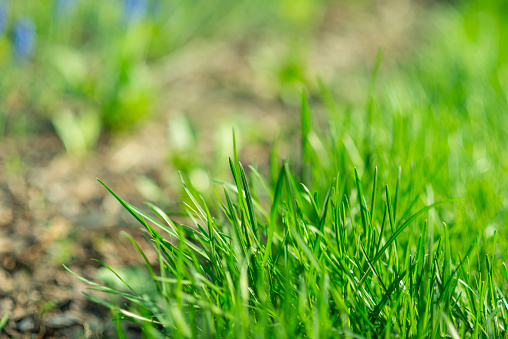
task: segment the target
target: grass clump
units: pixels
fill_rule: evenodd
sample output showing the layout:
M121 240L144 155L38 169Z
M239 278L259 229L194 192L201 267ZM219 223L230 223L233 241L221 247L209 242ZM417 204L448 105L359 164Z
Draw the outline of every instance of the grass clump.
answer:
M456 338L495 338L507 336L508 284L506 229L508 198L507 162L506 95L506 48L498 43L507 32L501 1L493 1L489 6L473 1L458 9L444 6L441 30L437 29L428 48L414 64L384 70L378 74L384 87L374 90L382 54L377 59L365 104L336 102L327 86L320 84L326 114L312 115L306 96L302 96L301 143L287 160L282 161L274 146L269 175L253 166L243 167L236 150L229 164L233 181L216 186L215 198L204 199L193 187L183 182L186 222L150 204L151 214L118 199L142 225L146 236L158 255L159 265L156 270L146 262L151 282L140 289L122 277L125 289L104 287L91 282L95 288L128 299L129 303L122 308L115 303L98 300L112 308L118 317L142 324L147 336L192 337L245 337ZM484 47L491 42L499 48Z
M125 285L124 289L102 286L79 277L97 289L129 300L125 307L89 296L111 308L118 317L141 324L146 335L156 337L272 337L283 338L306 337L318 338L331 337L367 338L395 337L404 338L470 337L474 338L503 337L507 335L506 266L501 270L496 258L496 236L486 239L480 234L469 232L460 246L450 239L446 216L439 206L453 201L429 202L428 198L406 189L399 169L394 190L380 180L377 169L344 174L333 169L348 167L344 160L338 167L325 161L316 150L315 144L328 145L315 132L306 98L302 98L302 142L299 175L291 169L296 167L286 160L272 164L275 174L268 180L253 167L245 168L239 160L236 148L230 166L233 182L216 185L216 199L206 201L182 180L186 194L184 208L188 223L177 222L161 209L149 203L151 214L123 201L108 186L104 185L141 224L147 239L158 254L159 267L153 268L138 244L126 234L145 260L152 281L145 288L136 289L111 268L103 263ZM488 241L493 254L484 252Z

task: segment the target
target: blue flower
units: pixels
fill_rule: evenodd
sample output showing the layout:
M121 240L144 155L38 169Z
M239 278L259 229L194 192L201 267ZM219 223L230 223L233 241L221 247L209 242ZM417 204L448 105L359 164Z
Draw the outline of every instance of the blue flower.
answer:
M124 9L123 16L126 22L130 23L138 21L144 17L146 13L147 7L147 0L124 0Z
M14 26L14 53L17 58L21 60L30 58L33 54L36 42L36 28L35 24L31 18L25 17L17 20Z
M72 13L75 9L79 3L80 0L56 0L54 4L54 13L57 17L61 17L72 14Z
M7 2L5 1L0 1L0 35L1 35L6 31L8 23L9 11L9 7Z

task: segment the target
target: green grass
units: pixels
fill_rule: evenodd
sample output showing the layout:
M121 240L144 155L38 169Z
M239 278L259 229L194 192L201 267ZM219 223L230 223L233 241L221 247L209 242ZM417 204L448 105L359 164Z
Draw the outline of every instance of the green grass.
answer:
M150 205L153 216L127 203L105 186L144 227L144 232L159 256L158 276L147 261L151 284L145 283L144 292L132 289L129 282L117 276L125 285L123 289L111 289L80 278L93 285L94 289L118 295L130 301L126 309L95 299L113 309L119 318L141 323L149 336L194 337L327 337L334 336L357 337L410 337L421 338L442 336L463 337L467 334L477 337L505 336L507 303L503 293L506 287L499 283L493 254L480 254L477 234L469 234L470 244L453 253L447 225L441 226L442 234L428 218L427 212L447 201L424 206L418 197L409 205L400 202L410 198L400 190L401 185L398 179L395 191L377 184L376 168L370 194L366 197L357 170L354 177L335 176L329 178L327 191L312 193L291 170L287 161L282 162L276 181L265 182L261 176L253 175L250 181L236 155L231 161L232 184L224 184L214 203L221 208L212 216L211 207L197 195L186 189L191 202L184 207L191 224L186 225L175 222L159 208ZM145 258L141 249L130 236L126 235ZM253 191L253 181L258 181L259 190ZM318 193L326 193L323 199Z
M143 226L143 231L158 256L159 267L148 266L144 284L118 277L106 287L88 281L94 288L114 295L112 299L94 299L112 308L115 317L140 323L148 337L261 337L468 338L505 338L508 334L508 276L507 261L508 160L507 90L508 48L502 43L508 35L505 5L502 1L472 2L440 6L432 13L427 45L410 62L394 65L379 54L362 98L341 97L332 92L333 84L318 83L319 93L302 94L299 140L288 159L280 158L277 144L272 147L270 168L241 165L242 150L234 146L229 182L216 182L214 196L185 182L182 208L187 220L149 204L151 214L116 197ZM146 259L139 246L127 236Z
M287 160L278 163L278 174L268 181L253 166L246 170L239 161L236 149L230 163L232 182L216 185L216 199L208 202L183 183L187 195L184 209L190 223L178 223L156 206L149 204L153 215L130 205L105 186L144 227L144 233L158 255L160 267L152 268L141 249L130 236L126 235L146 260L149 276L142 290L137 290L119 276L125 288L104 287L83 279L97 290L117 295L129 301L124 308L89 295L112 309L117 317L140 323L148 336L195 337L328 337L335 336L372 338L385 337L420 338L449 336L455 338L469 336L476 338L503 337L507 334L506 267L497 260L496 249L497 234L489 238L470 230L460 245L450 237L454 217L439 207L444 205L453 211L460 200L429 202L429 193L420 196L407 186L416 183L415 177L408 182L396 171L385 181L375 168L361 177L357 169L348 174L325 175L333 168L314 146L327 144L317 136L305 95L302 95L302 146L299 174L295 174ZM484 253L488 246L493 252Z

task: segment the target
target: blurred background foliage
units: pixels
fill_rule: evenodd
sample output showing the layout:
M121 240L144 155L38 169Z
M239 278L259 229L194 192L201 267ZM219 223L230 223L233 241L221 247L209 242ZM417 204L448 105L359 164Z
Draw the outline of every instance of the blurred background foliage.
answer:
M464 229L475 230L487 238L497 232L505 238L508 221L508 107L508 47L505 42L508 37L508 4L504 1L489 0L485 1L463 1L433 12L430 18L429 46L417 53L411 61L387 74L381 81L382 87L378 96L380 109L393 112L393 139L398 137L406 141L390 154L398 154L394 162L413 163L411 169L421 182L433 187L439 197L461 197L464 202L460 206L451 232L459 239L464 238ZM500 255L506 257L506 251Z
M273 34L276 27L279 32L292 32L279 37L298 45L302 45L315 26L325 1L289 0L252 2L227 0L197 1L121 0L103 2L95 0L15 1L1 0L0 5L0 70L3 74L0 84L0 122L5 136L24 135L55 130L69 151L79 153L93 148L100 134L128 130L151 115L157 107L157 99L161 94L161 76L158 71L167 58L193 41L203 39L224 39L232 41L248 37L262 41L266 35ZM280 82L289 83L304 80L299 60L295 60L293 50L301 46L289 46L286 52L290 60L280 66Z

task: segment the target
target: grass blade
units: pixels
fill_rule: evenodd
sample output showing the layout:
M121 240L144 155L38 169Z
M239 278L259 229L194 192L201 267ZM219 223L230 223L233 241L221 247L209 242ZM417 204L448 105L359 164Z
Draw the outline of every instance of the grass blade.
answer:
M267 232L267 240L265 252L262 263L263 268L266 264L271 252L271 247L273 239L279 206L283 186L285 178L285 173L284 166L281 166L277 180L275 190L273 195L272 208L271 206L270 221L269 226Z

